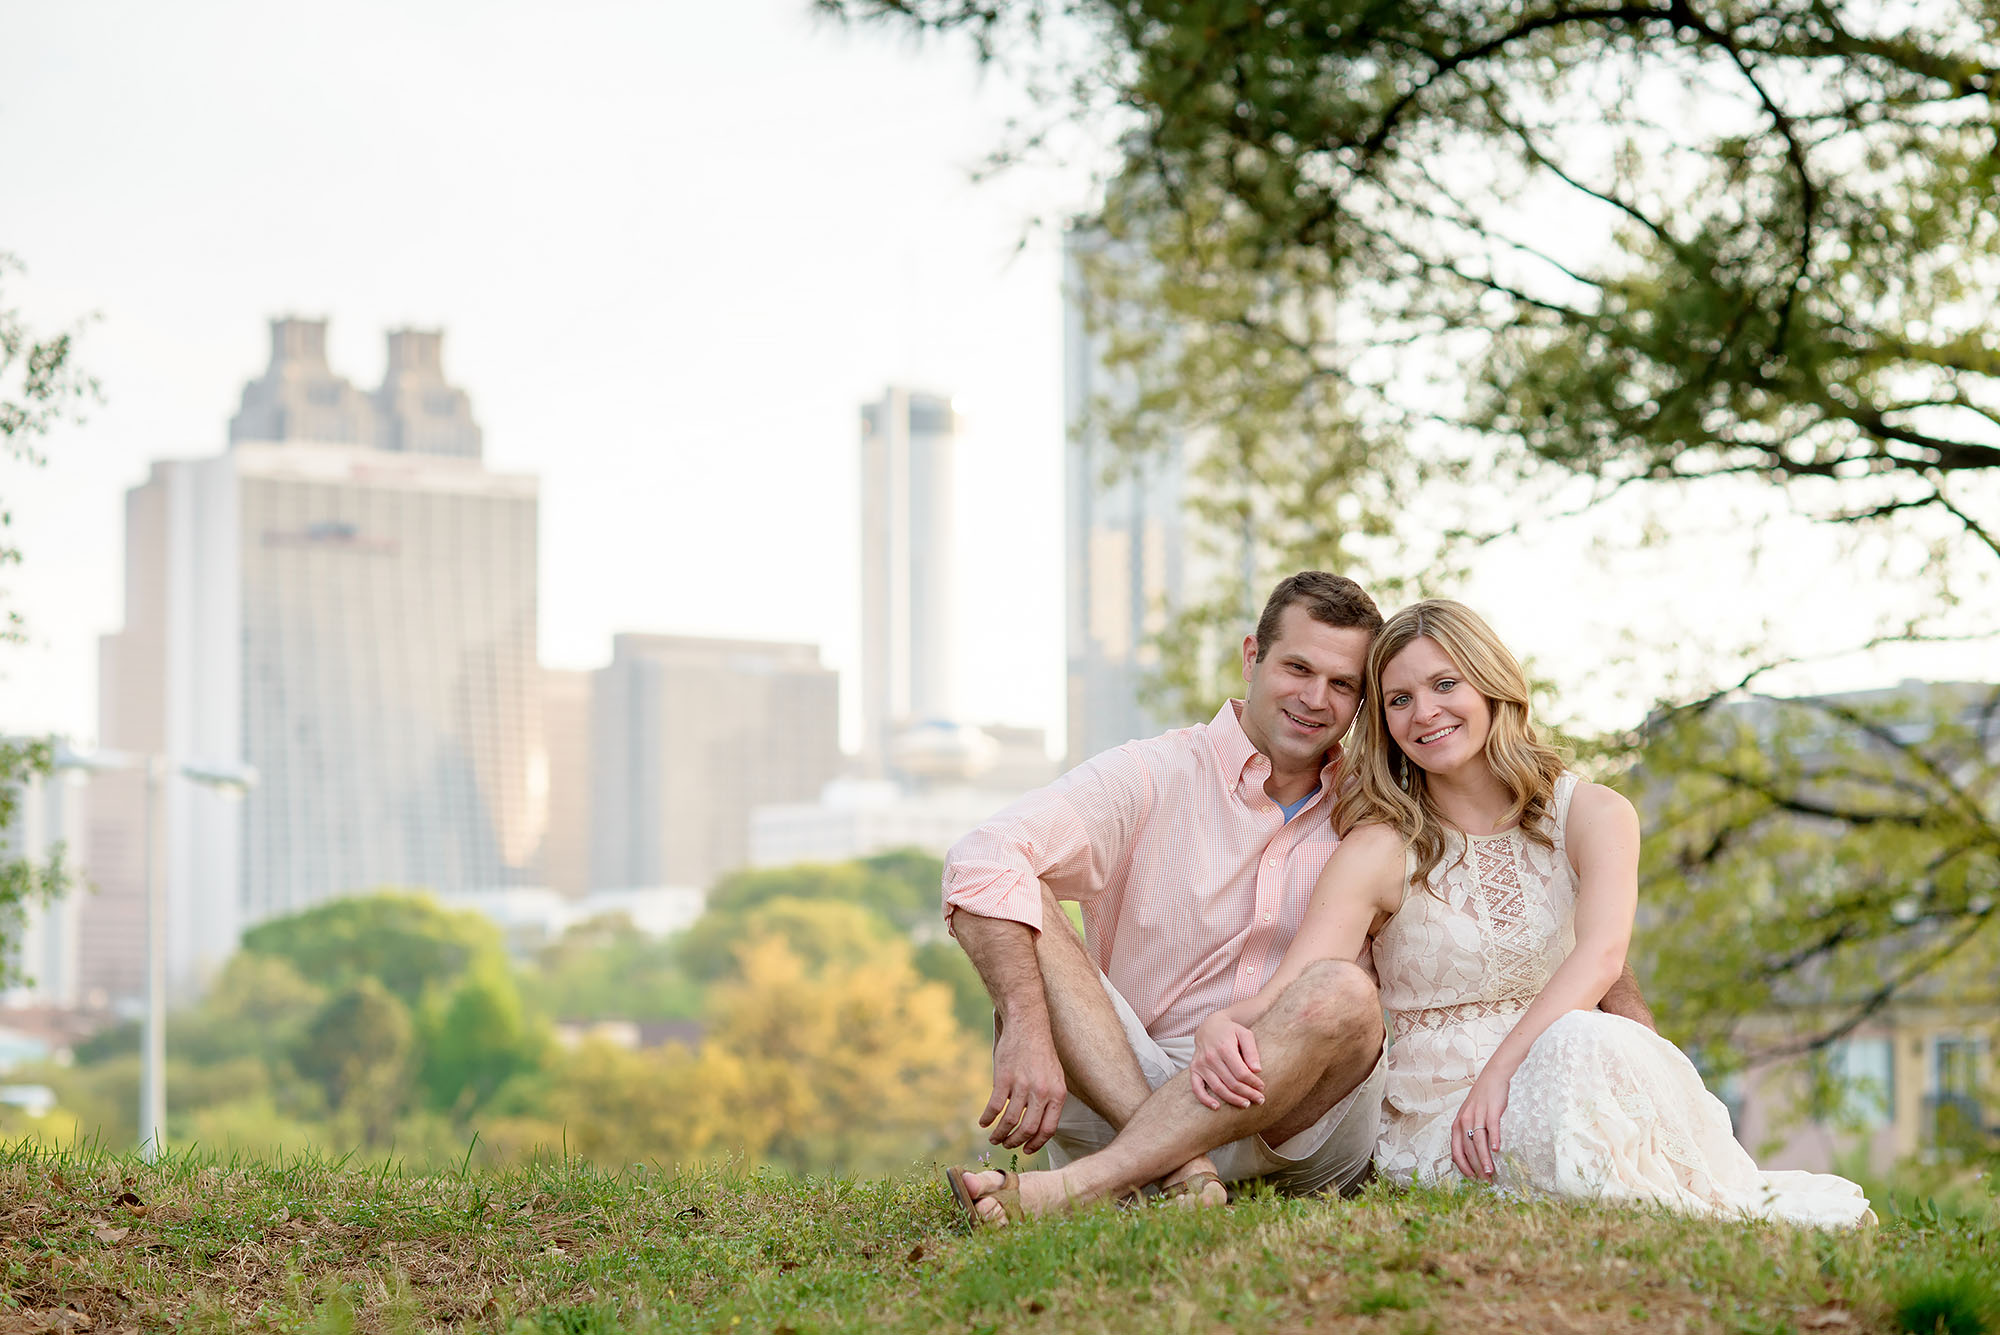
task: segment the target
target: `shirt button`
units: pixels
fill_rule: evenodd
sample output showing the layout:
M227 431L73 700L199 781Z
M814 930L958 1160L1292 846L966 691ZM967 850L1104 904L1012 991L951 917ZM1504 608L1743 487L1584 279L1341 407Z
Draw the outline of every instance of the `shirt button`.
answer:
M1261 808L1262 812L1265 814L1271 814L1275 809L1275 807L1267 804Z
M1267 860L1267 865L1271 867L1276 867L1278 864L1278 859L1272 858Z
M1272 916L1268 911L1262 915L1262 920L1269 923L1272 919Z
M1251 974L1255 974L1256 970L1255 966L1246 966L1246 973Z

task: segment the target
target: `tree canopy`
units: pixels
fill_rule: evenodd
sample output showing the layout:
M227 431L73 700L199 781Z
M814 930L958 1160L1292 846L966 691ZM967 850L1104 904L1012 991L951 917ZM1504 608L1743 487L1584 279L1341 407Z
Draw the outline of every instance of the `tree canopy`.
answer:
M478 965L505 962L498 929L476 912L450 910L419 894L382 893L337 899L291 916L267 921L244 933L243 952L277 957L318 986L337 991L363 979L374 979L407 1008L419 1007L430 989L449 989Z
M1349 0L822 0L822 9L972 31L988 54L1033 52L1068 75L1077 106L1116 109L1124 136L1103 217L1115 230L1152 240L1171 281L1257 287L1216 313L1280 336L1318 370L1391 407L1401 425L1439 417L1478 427L1608 483L1749 473L1773 480L1880 478L1879 507L1941 510L1999 555L1993 522L1959 504L1967 480L2000 468L2000 355L1988 323L2000 231L1993 207L2000 160L2000 10L1973 0L1916 9L1824 0L1614 3L1567 0L1451 5ZM1383 351L1425 347L1470 372L1458 404L1414 403ZM1031 44L1058 23L1088 35L1085 56L1059 41Z
M1625 785L1646 818L1641 870L1648 920L1634 941L1645 978L1672 1002L1668 1015L1676 1036L1728 1066L1731 1034L1756 1016L1759 1047L1768 1055L1797 1054L1843 1038L1897 1000L1958 1012L1969 1025L1989 1027L2000 1010L2000 766L2000 685L1909 683L1891 690L1803 699L1755 697L1663 712L1648 729Z
M1393 594L1395 575L1439 575L1438 550L1518 523L1638 484L1757 479L1785 488L1783 506L1862 531L1937 545L1920 574L1934 582L2000 574L2000 344L1988 316L2000 278L2000 9L1972 0L1914 10L1854 2L1421 4L1350 0L820 0L830 14L971 34L985 56L1024 70L1046 111L1001 156L1077 142L1054 131L1072 115L1110 157L1102 194L1080 221L1111 243L1086 247L1082 297L1124 380L1098 406L1092 428L1128 452L1156 451L1175 435L1201 440L1189 504L1225 572L1165 637L1166 703L1194 718L1214 683L1207 660L1269 577L1307 565L1364 571ZM1904 634L1949 610L1950 589L1889 614ZM1955 547L1984 557L1970 566L1943 559Z

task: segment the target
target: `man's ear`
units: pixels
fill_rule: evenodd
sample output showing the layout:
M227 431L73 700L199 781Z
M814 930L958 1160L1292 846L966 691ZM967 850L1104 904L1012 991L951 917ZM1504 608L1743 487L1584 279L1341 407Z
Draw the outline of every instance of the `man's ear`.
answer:
M1255 634L1250 634L1245 636L1243 643L1243 677L1246 682L1251 679L1253 668L1257 660L1257 643Z

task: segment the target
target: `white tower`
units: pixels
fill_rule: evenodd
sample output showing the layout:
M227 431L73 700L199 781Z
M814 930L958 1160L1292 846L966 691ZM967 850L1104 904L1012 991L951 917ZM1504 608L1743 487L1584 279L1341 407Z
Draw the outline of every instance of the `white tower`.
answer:
M892 736L907 725L952 718L954 553L952 516L954 465L960 423L949 398L892 386L862 410L862 466L863 762L868 775L879 776L887 770Z

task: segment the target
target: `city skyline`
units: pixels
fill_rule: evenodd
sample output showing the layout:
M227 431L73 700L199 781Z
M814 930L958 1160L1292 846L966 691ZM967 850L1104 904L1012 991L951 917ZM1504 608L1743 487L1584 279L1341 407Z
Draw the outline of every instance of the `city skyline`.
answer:
M170 781L154 797L131 775L99 776L77 858L96 890L48 940L79 954L72 992L126 1001L143 985L147 841L152 827L167 918L164 953L168 991L184 998L206 985L249 927L339 897L397 885L464 899L562 883L566 893L707 885L752 861L751 809L818 803L824 787L857 764L839 750L840 681L814 644L616 632L607 664L585 673L537 663L539 477L487 469L473 399L446 374L444 330L388 329L382 383L367 391L330 360L327 320L271 318L268 364L244 382L223 448L206 457L157 459L125 499L123 624L100 641L98 736L117 751L246 766L257 778L240 802ZM1042 729L994 723L971 731L951 718L948 637L956 594L949 511L959 423L949 397L893 387L861 407L863 638L869 647L860 689L876 749L858 767L897 772L914 762L924 782L986 776L1000 785L931 805L951 835L1050 775Z
M492 466L543 477L543 663L594 669L618 630L818 643L850 682L861 679L855 408L891 382L950 386L967 421L956 490L962 517L975 498L1006 506L1013 551L970 543L960 573L968 594L1017 632L959 659L965 712L1061 729L1061 450L1058 248L1052 236L1018 242L1087 197L1029 177L976 186L970 175L1020 102L1004 80L969 78L963 52L815 22L803 0L752 0L679 16L632 4L548 22L520 6L445 5L416 14L387 4L280 20L251 5L208 3L164 23L136 14L109 26L84 10L0 15L0 121L35 188L9 201L0 240L29 270L7 293L37 329L97 314L76 354L110 401L47 439L48 467L10 470L8 494L26 561L9 591L31 641L0 664L12 727L91 736L95 637L117 624L120 497L156 457L210 452L223 438L236 389L264 363L262 321L289 313L329 320L329 358L369 386L381 379L383 328L449 329L451 377L477 401ZM847 701L843 746L860 745L859 694ZM123 202L145 196L148 226L135 237Z

